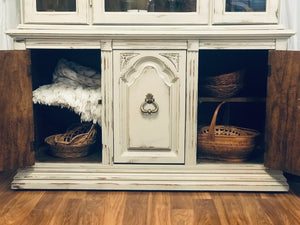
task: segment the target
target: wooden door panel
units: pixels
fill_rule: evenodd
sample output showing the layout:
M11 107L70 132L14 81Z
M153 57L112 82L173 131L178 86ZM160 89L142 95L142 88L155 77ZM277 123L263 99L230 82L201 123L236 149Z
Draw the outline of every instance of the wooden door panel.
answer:
M300 175L300 52L284 51L271 51L269 55L269 63L271 67L271 71L268 80L267 108L266 129L266 151L265 164L267 167L279 169L283 170L289 173Z
M34 154L31 150L31 146L34 138L33 117L32 96L32 83L30 73L30 51L0 51L0 91L1 89L0 100L1 109L0 122L0 171L15 169L23 166L32 165L34 162Z

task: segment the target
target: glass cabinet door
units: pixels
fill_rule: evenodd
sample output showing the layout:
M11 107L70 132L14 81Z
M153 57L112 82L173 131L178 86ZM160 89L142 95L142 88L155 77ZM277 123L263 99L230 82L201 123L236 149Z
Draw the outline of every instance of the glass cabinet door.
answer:
M138 11L155 12L196 12L196 0L111 0L105 0L105 11L108 12L119 12L123 11L125 12L134 10Z
M51 11L54 12L75 12L76 10L76 0L58 0L54 1L44 0L36 0L36 10L39 12Z
M24 10L24 23L47 23L68 24L87 24L87 20L88 0L23 0L22 2Z
M145 24L149 23L156 24L208 24L209 0L102 0L94 0L94 23L107 24L107 23L114 24Z
M214 8L213 23L218 24L251 24L255 23L260 24L271 24L278 23L278 18L279 0L214 0Z
M226 0L226 12L266 12L266 0Z

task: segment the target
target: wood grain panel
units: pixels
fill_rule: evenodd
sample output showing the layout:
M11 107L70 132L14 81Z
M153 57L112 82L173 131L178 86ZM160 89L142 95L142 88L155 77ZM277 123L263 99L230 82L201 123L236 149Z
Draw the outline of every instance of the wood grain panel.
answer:
M268 78L267 110L266 127L266 150L265 165L271 168L281 169L292 174L300 175L300 104L300 52L284 51L271 51L269 57L269 63L271 67L271 72Z
M123 224L138 225L146 224L147 218L147 211L148 201L149 195L145 192L129 192L128 194L127 192L126 207L124 213Z
M34 139L33 122L32 91L32 85L30 71L30 51L0 51L0 93L1 91L0 100L1 111L0 122L0 171L13 169L24 166L34 164L34 153L30 151Z

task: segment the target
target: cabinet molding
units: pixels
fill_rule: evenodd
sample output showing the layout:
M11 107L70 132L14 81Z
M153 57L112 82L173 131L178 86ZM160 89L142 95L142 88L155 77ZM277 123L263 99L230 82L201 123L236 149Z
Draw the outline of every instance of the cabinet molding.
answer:
M15 177L11 185L12 189L58 189L81 190L123 190L176 191L255 191L284 192L288 191L288 185L281 171L265 169L261 164L248 163L240 164L222 163L218 164L214 163L205 163L195 166L168 166L156 165L155 167L148 165L132 165L130 166L114 165L114 167L82 164L43 163L38 163L34 166L20 171Z

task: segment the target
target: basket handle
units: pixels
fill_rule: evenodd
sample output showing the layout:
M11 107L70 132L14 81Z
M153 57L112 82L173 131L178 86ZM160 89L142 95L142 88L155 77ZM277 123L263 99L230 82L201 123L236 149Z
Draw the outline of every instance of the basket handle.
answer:
M91 137L92 134L93 136L95 132L94 131L95 124L93 123L90 128L87 134L88 135L84 135L86 136L81 140L83 141ZM75 137L72 139L71 139L69 144L71 144L75 141Z
M211 121L208 134L208 139L213 140L215 139L215 131L216 121L218 113L219 110L221 106L225 103L226 103L226 101L222 101L217 107L215 110L214 114Z

